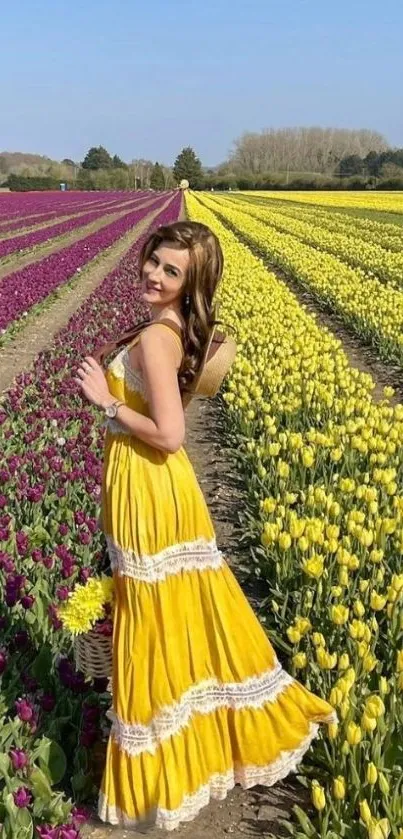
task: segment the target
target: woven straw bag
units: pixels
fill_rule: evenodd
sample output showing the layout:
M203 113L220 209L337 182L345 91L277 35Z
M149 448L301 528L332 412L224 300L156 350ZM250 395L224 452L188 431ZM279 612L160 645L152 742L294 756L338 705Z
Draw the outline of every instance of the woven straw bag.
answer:
M84 673L87 678L106 678L110 680L112 676L112 636L105 636L92 629L87 632L75 636L73 644L75 664L77 669Z

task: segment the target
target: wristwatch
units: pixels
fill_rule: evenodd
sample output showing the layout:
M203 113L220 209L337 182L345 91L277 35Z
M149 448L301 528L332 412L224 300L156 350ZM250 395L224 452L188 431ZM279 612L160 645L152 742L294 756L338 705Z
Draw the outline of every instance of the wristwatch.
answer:
M111 419L115 418L119 407L125 404L124 402L117 400L115 400L112 404L108 405L104 410L107 417Z

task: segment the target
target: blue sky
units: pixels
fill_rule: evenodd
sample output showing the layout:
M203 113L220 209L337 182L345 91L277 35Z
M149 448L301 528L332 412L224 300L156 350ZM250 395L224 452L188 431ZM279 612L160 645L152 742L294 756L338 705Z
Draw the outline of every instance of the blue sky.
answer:
M4 5L1 12L0 71L2 79L0 105L0 150L36 152L58 159L69 157L80 161L90 146L102 144L128 161L141 156L170 164L183 145L192 145L206 166L224 160L235 138L247 130L256 131L269 127L312 125L375 129L383 133L392 145L403 147L403 0L248 0L193 0L68 0L20 0Z

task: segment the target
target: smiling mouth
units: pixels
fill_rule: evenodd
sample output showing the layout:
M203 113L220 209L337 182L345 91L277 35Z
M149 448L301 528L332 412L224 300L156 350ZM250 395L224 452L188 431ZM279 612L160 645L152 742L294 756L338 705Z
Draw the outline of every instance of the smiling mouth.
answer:
M158 288L154 286L149 284L150 283L146 283L146 289L147 291L151 291L158 292L159 290Z

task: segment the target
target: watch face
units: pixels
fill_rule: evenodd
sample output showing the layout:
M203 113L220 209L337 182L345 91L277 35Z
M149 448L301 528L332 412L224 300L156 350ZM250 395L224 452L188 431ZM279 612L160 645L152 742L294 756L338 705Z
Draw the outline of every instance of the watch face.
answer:
M116 416L117 409L115 404L111 405L106 408L106 414L108 418L112 418Z

